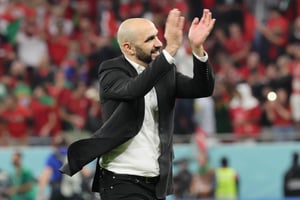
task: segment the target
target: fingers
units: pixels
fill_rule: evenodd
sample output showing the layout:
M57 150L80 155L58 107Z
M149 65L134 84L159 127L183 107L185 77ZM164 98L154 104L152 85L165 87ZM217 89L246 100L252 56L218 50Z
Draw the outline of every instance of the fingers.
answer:
M203 9L203 14L201 19L200 22L201 23L207 26L211 26L211 24L214 24L215 20L216 19L212 19L212 14L209 9Z
M199 23L200 21L198 17L195 17L192 22L192 24L196 24L195 25Z
M166 40L166 44L165 50L173 56L174 55L175 55L180 46L182 42L183 32L184 22L184 18L185 17L181 16L181 12L177 9L172 9L169 13L166 23L164 36Z
M182 27L183 29L184 22L184 18L185 17L181 16L181 12L178 9L174 8L176 9L172 9L169 13L168 17L167 18L167 24L168 22L171 26L180 28Z

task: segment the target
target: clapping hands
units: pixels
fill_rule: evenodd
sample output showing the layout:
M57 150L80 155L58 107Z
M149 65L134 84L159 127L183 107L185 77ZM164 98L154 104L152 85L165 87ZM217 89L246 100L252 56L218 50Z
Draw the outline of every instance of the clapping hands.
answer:
M213 28L216 20L212 17L212 13L208 9L204 9L201 19L197 17L194 18L189 29L188 36L193 52L200 56L204 56L203 44ZM178 9L172 9L169 13L166 23L165 32L164 36L166 40L166 46L165 50L173 56L174 56L182 43L183 37L184 18L181 13Z

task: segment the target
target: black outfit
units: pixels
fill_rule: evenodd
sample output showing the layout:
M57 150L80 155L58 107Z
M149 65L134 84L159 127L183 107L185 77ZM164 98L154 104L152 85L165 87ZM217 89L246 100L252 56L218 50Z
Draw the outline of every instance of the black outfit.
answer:
M298 165L294 165L285 173L284 180L284 196L287 197L300 197L300 184L299 186L300 180L300 166Z
M172 192L172 162L173 158L172 139L174 121L174 108L176 98L198 98L212 95L214 84L214 78L212 70L208 62L203 63L194 57L194 77L190 78L177 72L174 64L169 64L162 53L153 61L152 61L142 73L138 75L134 67L122 56L109 60L103 62L100 66L99 71L100 89L102 109L103 124L101 128L95 132L91 138L77 141L70 145L68 149L68 163L61 168L61 172L72 175L79 171L85 165L97 158L99 162L100 156L132 138L140 131L144 117L144 96L155 86L158 100L159 119L160 155L158 161L160 169L160 173L159 180L154 185L155 194L158 199L163 199ZM99 165L97 164L92 191L99 192L99 183L101 175L101 170Z

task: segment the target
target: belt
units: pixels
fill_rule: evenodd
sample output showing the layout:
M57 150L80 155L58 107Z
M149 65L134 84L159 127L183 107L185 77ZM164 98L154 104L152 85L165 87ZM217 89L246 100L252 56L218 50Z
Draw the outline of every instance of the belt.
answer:
M108 175L112 177L114 179L122 179L131 180L136 182L140 182L148 184L156 184L158 182L159 178L159 176L153 177L147 177L134 175L124 174L118 174L111 171L107 170L103 168L101 168L101 174L104 175Z

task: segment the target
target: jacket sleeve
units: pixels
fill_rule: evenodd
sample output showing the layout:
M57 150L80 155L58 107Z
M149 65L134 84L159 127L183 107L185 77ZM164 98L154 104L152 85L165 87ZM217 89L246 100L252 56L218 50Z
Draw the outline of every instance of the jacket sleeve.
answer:
M194 74L193 78L191 78L182 74L178 72L176 74L176 97L181 98L197 98L211 96L213 92L214 88L214 83L215 79L214 77L214 73L209 62L202 62L193 56L193 68Z
M130 76L126 67L131 68L130 64L126 61L122 62L107 62L103 63L100 67L99 73L100 87L100 93L102 98L106 98L118 100L130 100L138 98L145 96L164 75L173 68L176 67L172 64L169 64L163 55L159 55L153 62L151 62L141 74L134 76Z

